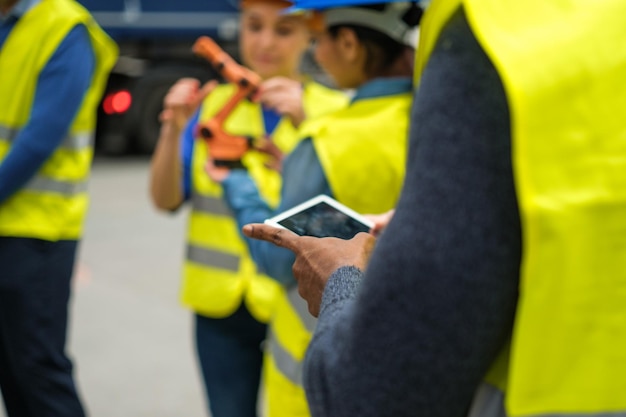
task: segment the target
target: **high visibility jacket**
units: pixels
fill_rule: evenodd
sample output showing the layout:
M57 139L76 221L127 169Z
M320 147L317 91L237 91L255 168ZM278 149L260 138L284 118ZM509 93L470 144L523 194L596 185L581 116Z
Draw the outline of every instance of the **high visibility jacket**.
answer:
M61 239L76 239L80 237L88 203L87 184L93 151L93 137L96 121L96 109L105 86L108 74L116 60L117 48L113 42L96 24L86 10L73 0L44 0L19 19L6 40L0 52L0 72L2 79L0 89L0 164L10 150L13 142L29 118L39 75L57 48L73 27L81 23L88 29L96 60L95 73L90 87L64 141L27 185L0 206L0 236L29 237L55 241Z
M412 94L408 92L403 94L358 100L346 108L308 124L302 131L303 137L311 137L317 154L334 196L340 202L361 213L381 213L393 208L398 200L404 178L408 135L408 124ZM268 395L269 417L305 416L309 413L302 384L302 362L315 326L315 321L308 311L306 303L297 293L297 287L280 289L270 323L269 352L271 357L267 361L265 377Z
M192 195L192 210L189 218L187 250L182 291L182 302L200 314L212 317L225 317L231 315L244 300L248 309L258 321L267 322L269 318L269 305L278 286L274 281L258 273L243 241L238 227L222 197L221 185L211 181L204 169L208 151L205 141L197 140L194 146L192 165L193 186ZM280 174L263 166L268 157L255 151L250 151L244 156L243 161L265 200L274 206L278 203L281 185ZM243 100L226 121L224 127L229 133L261 138L265 133L260 105ZM313 118L346 105L347 99L344 94L313 82L307 82L304 91L304 107L307 117ZM213 91L202 106L200 120L206 120L213 116L234 93L234 85L222 85ZM296 130L287 118L282 118L272 135L272 140L286 154L296 145L298 138Z
M509 103L512 129L512 157L522 225L523 247L518 307L509 351L503 353L493 366L475 401L472 416L626 416L626 344L626 154L626 125L621 114L626 106L626 24L626 2L619 0L591 2L580 0L553 1L545 0L436 0L429 8L422 24L419 69L424 68L441 29L453 11L462 4L472 31L500 74ZM504 397L505 408L493 406Z

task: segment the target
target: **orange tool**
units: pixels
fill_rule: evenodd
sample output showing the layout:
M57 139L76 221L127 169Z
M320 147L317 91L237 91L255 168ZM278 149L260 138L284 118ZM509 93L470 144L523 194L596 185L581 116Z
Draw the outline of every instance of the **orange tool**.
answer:
M195 54L208 60L224 79L236 85L238 90L226 103L214 117L206 122L199 123L196 127L196 136L202 137L209 145L209 151L216 166L221 166L233 168L242 168L241 158L252 146L253 138L245 136L233 135L224 131L223 126L225 121L242 99L252 99L260 86L261 78L254 72L240 65L218 46L211 38L203 36L196 41L192 49Z

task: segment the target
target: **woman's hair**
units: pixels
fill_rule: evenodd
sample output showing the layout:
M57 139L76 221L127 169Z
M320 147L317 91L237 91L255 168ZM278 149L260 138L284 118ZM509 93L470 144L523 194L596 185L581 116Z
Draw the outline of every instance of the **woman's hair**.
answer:
M341 28L347 28L352 30L363 45L366 51L366 60L364 70L365 74L370 78L390 76L412 76L412 68L413 48L397 41L380 31L356 24L337 24L328 28L329 34L334 38L336 38ZM423 11L418 6L412 5L407 11L403 18L406 24L413 27L418 25ZM384 11L388 4L381 3L354 7L378 11Z

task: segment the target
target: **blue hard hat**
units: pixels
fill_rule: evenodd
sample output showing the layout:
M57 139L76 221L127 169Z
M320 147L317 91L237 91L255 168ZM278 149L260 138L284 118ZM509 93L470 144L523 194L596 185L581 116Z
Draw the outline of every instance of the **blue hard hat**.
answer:
M309 13L313 11L319 11L324 13L324 19L327 26L349 24L361 26L381 32L399 43L414 46L415 42L414 32L423 10L417 5L418 1L396 0L294 0L292 7L286 9L285 13ZM372 10L359 8L358 6L377 4L390 3L384 10Z
M290 9L294 11L301 10L322 10L330 8L348 7L355 6L384 3L407 2L407 0L293 0L294 6Z

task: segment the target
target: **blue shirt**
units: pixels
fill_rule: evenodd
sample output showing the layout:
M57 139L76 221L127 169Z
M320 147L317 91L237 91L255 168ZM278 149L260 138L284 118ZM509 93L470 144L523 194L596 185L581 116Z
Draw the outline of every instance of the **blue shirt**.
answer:
M72 122L80 108L84 96L89 88L95 65L95 58L89 35L85 26L79 25L72 29L61 43L39 75L30 117L15 139L11 148L0 165L0 205L26 184L38 171L67 135ZM0 55L3 46L12 30L26 12L37 5L42 0L20 0L6 16L0 16Z
M294 150L283 162L283 177L288 179L283 182L280 206L273 211L262 198L255 184L246 172L234 170L223 183L224 197L234 213L239 227L251 223L262 223L265 219L295 206L319 194L333 195L333 194L310 137L300 142ZM294 285L295 281L292 274L292 267L295 257L291 251L276 246L270 243L244 237L249 248L250 253L258 268L263 272L284 285ZM352 103L360 100L406 93L412 91L412 81L408 78L379 78L366 83L357 90Z

